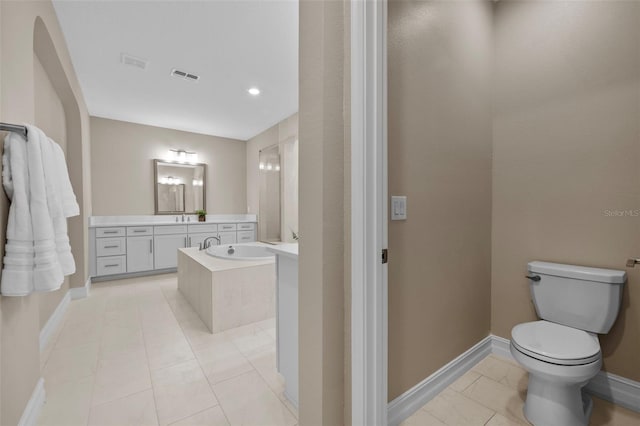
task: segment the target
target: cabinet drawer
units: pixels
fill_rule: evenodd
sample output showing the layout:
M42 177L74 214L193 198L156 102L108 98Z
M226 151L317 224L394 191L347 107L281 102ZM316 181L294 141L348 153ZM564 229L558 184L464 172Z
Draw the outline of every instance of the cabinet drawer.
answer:
M166 225L164 226L154 226L154 234L157 235L180 234L187 234L187 225Z
M96 252L98 257L107 256L111 256L122 255L126 254L126 245L124 237L119 237L117 238L101 238L96 240Z
M213 233L217 232L218 228L218 224L204 224L198 225L192 224L194 225L188 225L188 233Z
M255 224L253 223L238 223L237 225L237 229L238 231L253 230L255 229Z
M218 231L236 231L237 227L236 228L236 224L230 224L227 223L223 224L218 224Z
M140 236L153 235L153 227L149 226L139 226L137 227L127 227L127 236Z
M255 240L254 235L254 231L238 231L237 234L237 243L241 243L254 242Z
M120 274L126 272L126 256L111 256L109 257L102 257L97 259L97 275L101 276L102 275Z
M110 227L108 228L96 228L96 237L100 238L107 237L118 237L125 236L125 228L123 227Z

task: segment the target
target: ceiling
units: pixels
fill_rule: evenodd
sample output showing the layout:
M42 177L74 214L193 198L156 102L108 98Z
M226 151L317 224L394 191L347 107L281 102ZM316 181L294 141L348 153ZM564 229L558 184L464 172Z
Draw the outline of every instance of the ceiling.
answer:
M247 140L297 111L298 107L298 2L289 0L184 1L54 0L54 4L90 114L94 116L212 135ZM120 63L122 53L149 61L145 70ZM200 75L198 82L187 81L170 75L173 68ZM257 86L261 91L260 95L252 97L246 90Z

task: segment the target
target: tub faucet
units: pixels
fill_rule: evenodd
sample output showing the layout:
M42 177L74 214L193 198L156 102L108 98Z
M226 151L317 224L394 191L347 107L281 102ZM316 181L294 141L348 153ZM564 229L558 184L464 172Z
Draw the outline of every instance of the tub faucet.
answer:
M204 250L210 247L211 243L210 240L214 239L217 240L219 246L221 244L221 240L219 236L209 236L211 237L207 237L200 246L199 250Z

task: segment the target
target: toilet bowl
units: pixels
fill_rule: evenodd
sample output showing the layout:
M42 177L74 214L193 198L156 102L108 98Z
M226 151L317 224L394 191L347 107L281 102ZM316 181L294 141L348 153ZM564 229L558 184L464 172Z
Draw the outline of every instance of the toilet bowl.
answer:
M626 273L623 271L535 261L528 264L528 277L533 303L540 320L517 325L513 328L510 350L516 361L529 372L529 379L524 414L527 419L536 426L588 426L592 406L591 399L582 393L582 388L601 370L602 356L597 335L609 332L618 315L623 285L626 281Z
M596 335L580 330L546 321L536 321L518 325L513 329L510 350L515 360L529 372L529 379L524 414L528 421L537 426L583 426L588 424L592 406L591 398L582 392L582 388L598 373L602 364L602 356Z

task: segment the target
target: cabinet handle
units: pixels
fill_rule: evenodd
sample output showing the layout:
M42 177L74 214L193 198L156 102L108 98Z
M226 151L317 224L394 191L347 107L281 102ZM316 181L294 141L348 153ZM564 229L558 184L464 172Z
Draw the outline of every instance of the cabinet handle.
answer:
M116 234L119 232L114 230L112 231L103 231L104 234Z
M187 245L187 237L184 237L184 247L188 246Z
M191 244L191 237L188 237L188 245L190 248Z
M105 267L117 267L121 265L118 264L109 264L107 265L103 266Z
M117 248L120 246L116 245L111 245L107 246L104 246L104 248Z
M150 253L153 253L153 242L150 238L149 243Z
M138 233L145 232L147 231L144 229L136 229L138 230L133 230L134 233Z

